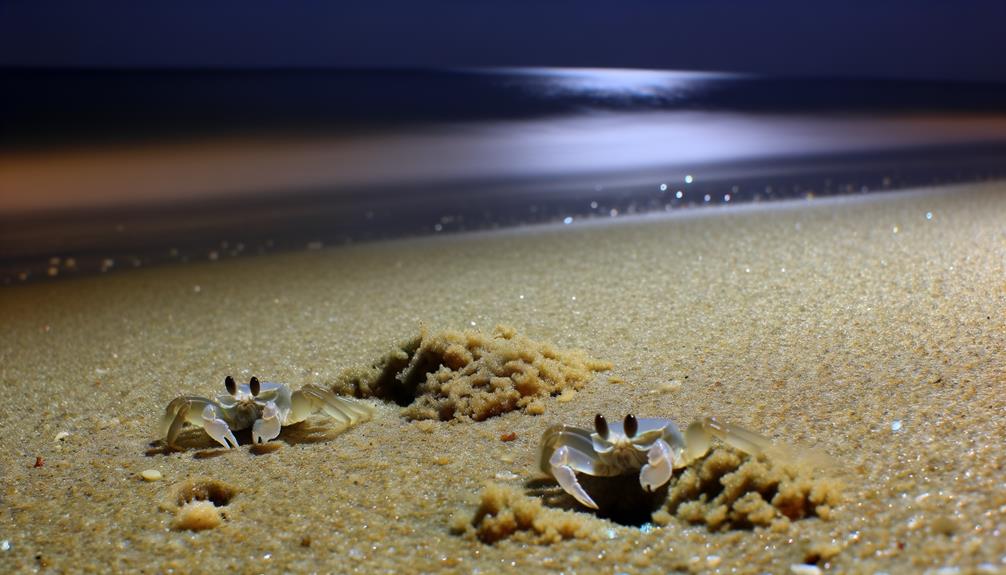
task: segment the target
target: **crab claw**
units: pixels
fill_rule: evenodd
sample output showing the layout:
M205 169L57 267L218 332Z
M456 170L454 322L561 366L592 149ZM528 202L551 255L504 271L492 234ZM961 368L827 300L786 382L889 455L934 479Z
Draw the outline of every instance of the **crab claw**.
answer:
M670 480L672 474L674 459L673 452L669 445L663 439L659 439L647 450L648 463L641 468L640 477L640 484L644 490L651 492L662 486Z
M594 460L587 454L577 449L567 446L560 446L552 455L549 460L551 474L556 480L565 492L572 496L583 505L592 509L598 509L598 506L578 482L575 475L575 471L590 472L594 469Z
M204 430L216 441L226 448L237 447L238 443L232 432L227 424L224 420L217 417L215 408L211 405L206 405L202 413L203 425Z
M254 422L252 430L252 439L255 444L267 442L275 438L279 435L282 425L282 419L278 408L273 400L266 403L263 409L262 417Z

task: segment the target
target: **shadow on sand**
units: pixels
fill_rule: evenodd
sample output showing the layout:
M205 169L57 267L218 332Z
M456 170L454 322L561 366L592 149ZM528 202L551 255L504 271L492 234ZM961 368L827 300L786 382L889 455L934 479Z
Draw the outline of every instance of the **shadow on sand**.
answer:
M593 477L579 474L578 479L600 508L596 510L586 508L569 495L552 478L538 478L527 481L525 487L527 495L539 498L548 507L570 511L592 513L601 518L608 519L623 525L638 527L651 521L652 513L661 507L667 496L668 488L667 484L653 492L644 491L639 484L638 473L612 477Z
M253 445L250 429L235 431L234 435L240 446L248 445L250 453L254 455L264 455L278 451L283 443L289 446L319 443L330 441L345 431L346 427L332 424L331 420L319 417L314 417L299 423L283 428L278 438L268 443ZM190 426L180 432L173 446L166 445L162 439L150 443L144 454L149 457L160 455L169 455L177 452L196 451L192 456L196 459L209 459L229 453L232 450L223 448L211 438L201 429Z

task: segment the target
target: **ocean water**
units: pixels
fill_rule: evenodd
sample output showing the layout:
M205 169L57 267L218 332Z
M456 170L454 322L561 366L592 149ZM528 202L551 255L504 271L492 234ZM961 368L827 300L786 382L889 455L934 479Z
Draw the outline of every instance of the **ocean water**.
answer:
M0 283L46 281L161 264L209 260L378 240L555 223L575 225L586 220L794 198L806 199L1002 178L1006 155L1006 94L1001 86L848 79L792 79L704 73L574 69L416 71L6 70L5 80L20 87L0 97L10 119L0 137Z

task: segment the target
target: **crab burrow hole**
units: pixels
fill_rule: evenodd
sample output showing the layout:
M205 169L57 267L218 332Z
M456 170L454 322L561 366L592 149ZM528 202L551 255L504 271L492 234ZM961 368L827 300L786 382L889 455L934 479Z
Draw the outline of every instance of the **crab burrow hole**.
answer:
M193 478L185 481L175 487L170 493L164 506L165 510L176 512L171 524L172 529L198 531L218 527L227 518L223 508L227 507L237 493L237 489L223 482L207 478Z

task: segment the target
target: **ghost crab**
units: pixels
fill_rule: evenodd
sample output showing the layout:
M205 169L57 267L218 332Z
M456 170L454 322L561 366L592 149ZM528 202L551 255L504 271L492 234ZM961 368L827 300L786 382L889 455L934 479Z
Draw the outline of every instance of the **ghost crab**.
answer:
M598 477L611 477L639 471L639 483L645 491L652 492L668 482L674 470L682 468L706 454L714 437L733 447L750 454L758 454L771 445L768 439L752 431L708 417L692 423L683 435L671 420L659 418L637 418L629 413L622 422L609 422L600 414L596 414L593 431L568 425L554 425L546 430L541 441L539 464L542 471L555 478L563 490L585 506L595 510L599 507L577 480L576 472Z
M226 394L220 394L214 399L197 396L180 396L169 403L161 422L161 432L167 446L172 447L183 425L187 423L203 428L209 436L226 448L237 447L238 443L232 431L251 428L253 443L265 443L277 437L282 427L303 421L312 414L320 411L347 427L372 419L374 408L356 399L338 396L316 385L309 384L294 392L285 384L260 381L252 376L248 384L237 384L230 375L225 380Z

